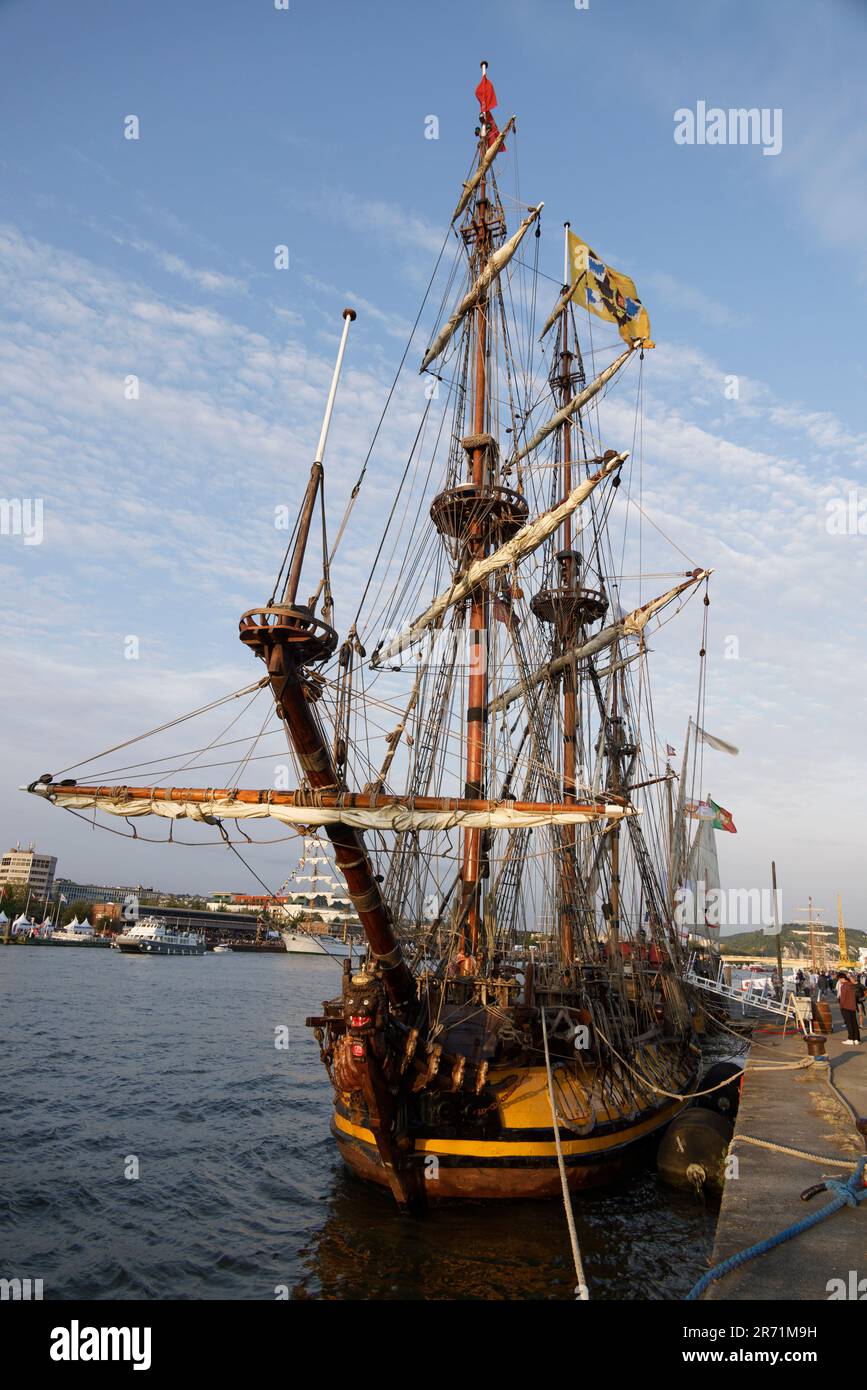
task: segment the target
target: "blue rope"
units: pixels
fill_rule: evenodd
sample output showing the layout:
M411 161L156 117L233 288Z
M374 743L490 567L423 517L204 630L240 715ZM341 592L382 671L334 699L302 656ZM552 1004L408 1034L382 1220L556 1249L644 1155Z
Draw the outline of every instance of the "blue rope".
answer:
M704 1275L686 1295L686 1301L696 1301L711 1284L756 1257L784 1243L821 1222L847 1205L854 1208L867 1200L867 1188L863 1184L863 1176L867 1159L866 1155L859 1158L855 1171L846 1183L833 1179L826 1180L826 1189L834 1194L832 1201L809 1216L788 1227L781 1232L727 1258Z

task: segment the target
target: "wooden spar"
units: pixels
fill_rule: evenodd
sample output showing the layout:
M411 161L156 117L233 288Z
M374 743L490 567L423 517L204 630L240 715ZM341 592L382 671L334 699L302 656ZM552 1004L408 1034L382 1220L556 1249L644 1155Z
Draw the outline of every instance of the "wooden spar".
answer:
M563 671L563 799L568 803L576 800L576 759L577 713L575 666L574 662ZM574 955L572 912L575 878L576 827L571 826L564 829L561 857L561 876L560 941L563 962L570 963ZM572 513L563 522L563 545L562 580L564 588L573 591L578 578L572 552ZM561 404L566 405L569 399L570 365L571 357L568 346L568 331L569 315L565 312L562 317L561 378ZM572 420L568 416L563 422L562 432L563 495L568 497L572 488L571 448ZM559 633L562 645L568 649L575 645L576 633L574 618L570 618L567 631ZM564 226L564 284L568 276L568 221Z
M355 311L349 307L343 310L344 325L315 457L302 506L297 537L283 595L283 602L290 605L295 603L309 532L312 515L324 472L323 465L324 452L330 425L350 324L356 317Z
M483 799L459 797L409 796L337 790L333 789L317 791L314 804L327 808L370 809L399 806L425 811L488 811L504 806L519 812L553 815L574 809L602 815L605 807L613 805L629 810L627 797L606 792L597 802L576 803ZM252 805L268 804L307 807L313 804L307 791L279 791L271 789L96 785L33 783L31 789L44 788L39 794L52 798L56 793L113 799L208 803L229 799Z
M473 590L470 598L469 651L469 670L467 705L467 742L465 796L481 797L487 725L487 659L488 585L486 581ZM474 957L478 939L479 919L481 831L470 827L464 831L463 866L464 903L469 899L465 930L466 954ZM480 297L475 310L475 330L476 342L474 396L474 434L481 437L485 428L486 385L487 293ZM479 274L483 271L488 253L486 179L482 173L476 207L476 246ZM479 521L471 524L468 548L471 561L483 558L486 552L486 537ZM480 446L473 449L472 482L479 493L489 481L485 477L485 449ZM482 137L479 148L480 168L484 166L485 145Z
M414 980L405 962L360 832L351 827L338 824L323 827L334 848L335 858L375 959L381 967L385 986L391 1002L399 1008L415 996ZM338 790L338 778L325 737L305 695L295 654L286 644L278 641L272 646L268 659L268 670L277 709L284 723L307 781L313 790Z
M776 951L780 996L781 1000L784 994L783 979L781 927L778 918L777 878L775 861L771 863L772 877L773 922L776 942Z
M610 838L610 882L609 905L610 909L608 950L617 957L619 949L620 889L620 846L616 823ZM620 747L617 692L618 675L613 675L612 680L613 685L612 700L612 716L609 738L614 751L614 757L609 751L609 772L613 774L616 786L620 786Z
M451 220L453 224L468 205L474 191L501 149L506 136L513 130L516 118L513 114L487 150L482 161L471 178L465 185L458 204Z
M287 622L271 625L264 613L257 624L248 614L241 619L241 638L266 664L276 707L311 790L339 790L339 779L325 736L307 698L301 676L303 664L326 652L315 633L312 618L306 632L303 614L293 609L303 565L314 505L321 485L324 453L350 326L356 312L348 307L343 312L344 325L313 466L307 488L282 605ZM406 965L360 832L349 826L338 824L324 827L375 960L380 964L388 996L394 1006L403 1006L415 996L414 980ZM298 636L290 630L294 619Z

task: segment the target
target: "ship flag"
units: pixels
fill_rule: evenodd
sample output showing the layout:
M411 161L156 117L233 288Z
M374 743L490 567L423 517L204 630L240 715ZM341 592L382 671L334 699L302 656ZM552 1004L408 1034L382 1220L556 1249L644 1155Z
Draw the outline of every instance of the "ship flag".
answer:
M701 741L707 744L716 750L735 756L740 752L737 747L708 733L698 726L694 724L696 734Z
M714 814L713 827L731 833L738 833L734 824L731 812L720 806L708 796L708 805L711 807Z
M487 76L487 63L482 63L482 70L483 76L475 90L475 95L479 103L481 117L484 122L487 133L487 144L489 148L500 138L500 132L492 113L497 104L496 91ZM501 142L498 151L506 149L505 143Z
M617 324L622 338L629 344L641 343L643 347L651 348L656 345L651 341L649 317L639 297L633 280L603 263L589 245L570 230L568 234L569 256L573 279L572 299L601 318Z

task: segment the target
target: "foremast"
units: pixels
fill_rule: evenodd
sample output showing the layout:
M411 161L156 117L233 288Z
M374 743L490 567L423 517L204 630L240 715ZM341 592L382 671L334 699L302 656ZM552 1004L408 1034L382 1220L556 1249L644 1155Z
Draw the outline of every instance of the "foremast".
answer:
M305 675L305 666L325 660L334 652L338 640L335 628L315 613L316 597L301 605L297 596L314 510L322 500L323 456L350 324L356 316L352 309L345 309L343 332L317 450L299 517L297 533L280 602L246 612L240 620L240 639L265 663L275 705L312 796L325 792L335 793L344 789L331 749L310 701L310 684ZM400 1009L415 997L414 980L405 962L361 832L349 826L340 824L324 826L374 959L379 965L390 1002ZM326 586L322 612L331 616L331 598ZM327 555L323 557L327 574Z

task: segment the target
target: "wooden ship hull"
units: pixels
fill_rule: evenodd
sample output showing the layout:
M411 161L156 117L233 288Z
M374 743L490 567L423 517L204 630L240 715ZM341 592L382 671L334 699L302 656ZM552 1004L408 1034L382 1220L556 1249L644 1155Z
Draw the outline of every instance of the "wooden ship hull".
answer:
M407 1133L406 1166L422 1173L425 1199L431 1201L462 1199L515 1200L559 1198L562 1190L556 1146L550 1115L546 1068L528 1067L519 1072L506 1068L489 1076L493 1091L508 1090L510 1098L497 1102L483 1138L478 1127L431 1132L423 1128ZM560 1145L570 1191L603 1187L621 1179L640 1161L643 1150L688 1102L699 1073L695 1058L683 1070L683 1099L645 1107L629 1114L612 1106L588 1125L589 1113L578 1110L568 1128L560 1129ZM331 1131L346 1167L356 1176L386 1188L393 1186L390 1171L380 1152L366 1105L359 1094L342 1093L335 1095Z

